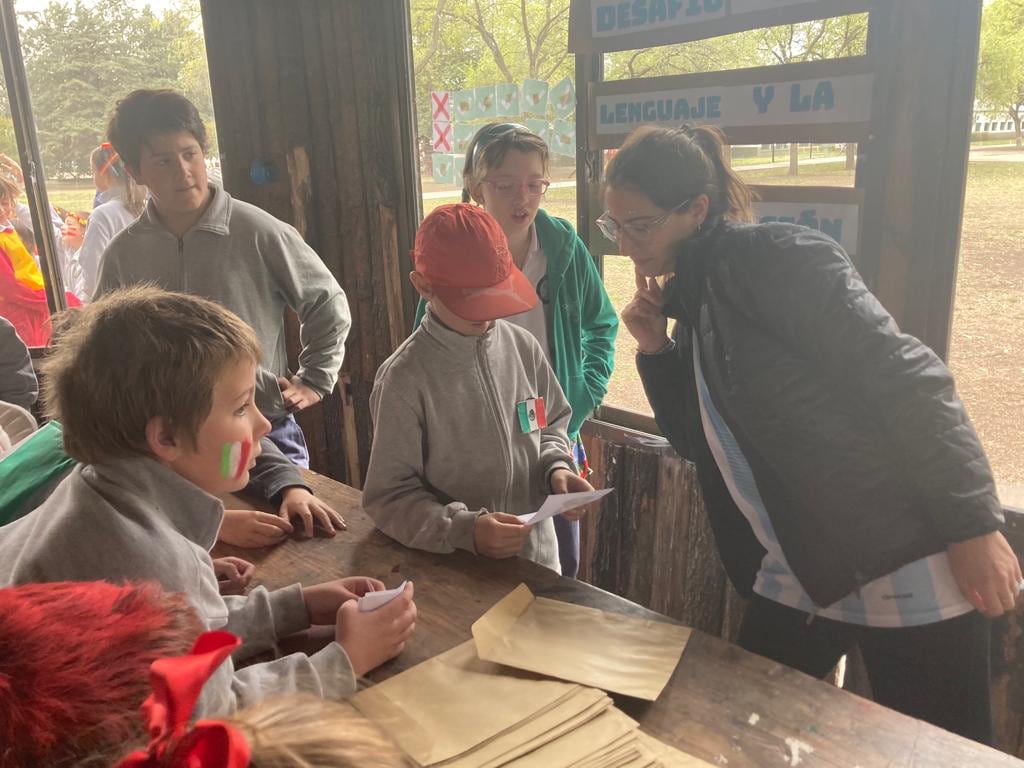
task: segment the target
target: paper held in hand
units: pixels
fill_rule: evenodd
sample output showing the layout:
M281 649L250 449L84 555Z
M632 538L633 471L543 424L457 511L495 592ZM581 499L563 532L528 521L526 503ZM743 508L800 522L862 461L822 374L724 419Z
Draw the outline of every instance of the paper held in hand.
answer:
M365 593L358 601L358 607L361 612L367 612L375 610L389 603L401 595L405 588L407 581L403 581L399 586L392 589Z
M610 612L535 596L525 584L521 584L472 625L472 632L479 657L484 660L647 700L656 700L675 670L691 633L690 628L660 621ZM581 636L588 639L583 645L578 641Z
M589 504L602 498L612 492L614 488L601 489L603 490L548 495L540 508L535 512L516 516L525 524L537 523L561 513Z

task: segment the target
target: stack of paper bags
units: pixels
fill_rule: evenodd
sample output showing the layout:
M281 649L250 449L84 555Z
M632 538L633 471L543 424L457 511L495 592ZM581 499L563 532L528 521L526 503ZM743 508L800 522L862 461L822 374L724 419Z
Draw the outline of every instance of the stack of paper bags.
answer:
M640 732L636 722L615 708L607 694L595 687L545 678L506 665L511 664L559 677L580 677L635 696L655 699L673 672L690 631L685 628L632 618L622 620L600 611L534 598L524 584L496 605L473 627L474 639L356 695L351 702L383 730L419 765L452 768L644 768L653 767L706 768L707 764L671 748ZM602 625L596 635L587 624L596 621ZM501 661L483 659L482 655L500 657Z

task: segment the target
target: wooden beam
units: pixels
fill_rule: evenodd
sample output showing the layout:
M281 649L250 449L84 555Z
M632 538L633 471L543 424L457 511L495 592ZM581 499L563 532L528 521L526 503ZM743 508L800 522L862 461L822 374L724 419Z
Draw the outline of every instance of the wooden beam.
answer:
M861 145L857 184L865 193L863 236L861 245L862 269L869 284L903 329L919 337L944 358L948 354L967 166L981 13L981 0L903 0L898 3L881 3L869 18L868 56L883 76L876 79L870 137Z
M232 195L255 204L295 226L328 266L347 294L353 316L340 389L300 419L310 440L313 469L358 486L368 459L371 437L368 401L377 368L409 331L415 301L406 276L412 267L409 255L420 214L409 9L402 0L295 0L287 4L271 0L201 0L225 187ZM249 174L254 162L272 169L270 183L256 184ZM295 322L290 323L289 349L294 356L298 343Z

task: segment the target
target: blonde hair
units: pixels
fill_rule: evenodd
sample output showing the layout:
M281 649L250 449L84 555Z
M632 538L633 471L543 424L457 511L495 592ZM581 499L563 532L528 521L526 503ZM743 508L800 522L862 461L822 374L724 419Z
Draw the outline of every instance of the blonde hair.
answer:
M347 704L341 704L306 695L294 695L271 699L239 711L227 720L244 735L252 751L250 768L410 768L415 765L372 723Z
M65 452L80 462L91 463L135 455L149 455L145 432L150 418L162 417L170 431L179 432L194 445L199 428L211 410L215 386L227 366L244 360L259 363L262 354L253 330L232 312L207 299L146 286L138 286L110 293L89 306L64 312L55 321L53 351L42 364L43 402L47 415L62 422Z
M123 203L135 217L140 215L146 203L146 188L137 184L126 169L124 163L115 149L109 144L103 144L93 150L90 157L91 168L94 173L102 172L112 179L114 184L123 188Z
M536 153L541 157L543 173L547 174L549 169L550 153L548 146L542 138L521 125L510 123L489 123L480 128L474 135L466 149L465 161L463 169L463 202L470 202L470 190L479 184L490 171L501 166L510 150L515 150L524 153Z

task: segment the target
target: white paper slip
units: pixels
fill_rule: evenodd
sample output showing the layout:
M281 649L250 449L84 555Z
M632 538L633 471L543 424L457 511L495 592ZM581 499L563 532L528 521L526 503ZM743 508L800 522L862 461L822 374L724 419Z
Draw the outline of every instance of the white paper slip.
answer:
M358 601L358 607L361 612L367 612L375 610L387 604L402 594L408 581L403 581L398 587L388 590L369 592L360 597Z
M608 488L602 490L549 495L537 512L516 516L525 524L537 523L561 513L586 505L598 500L612 492L615 488Z

